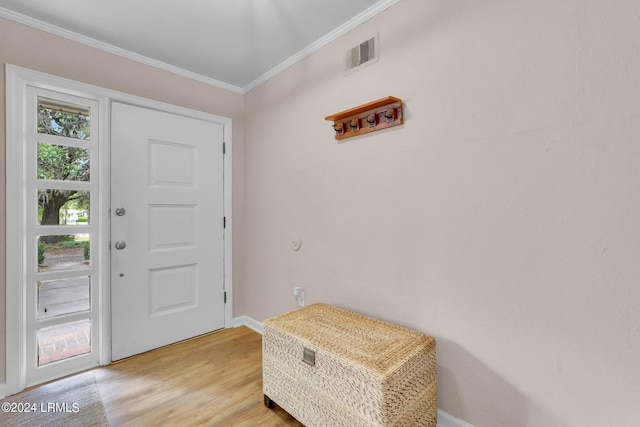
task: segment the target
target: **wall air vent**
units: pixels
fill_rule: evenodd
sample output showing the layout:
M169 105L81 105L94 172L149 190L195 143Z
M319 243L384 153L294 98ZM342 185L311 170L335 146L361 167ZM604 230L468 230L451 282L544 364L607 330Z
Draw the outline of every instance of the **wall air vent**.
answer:
M376 34L375 36L363 42L349 50L345 53L346 64L345 71L348 73L355 71L367 65L377 62L379 55L379 36Z

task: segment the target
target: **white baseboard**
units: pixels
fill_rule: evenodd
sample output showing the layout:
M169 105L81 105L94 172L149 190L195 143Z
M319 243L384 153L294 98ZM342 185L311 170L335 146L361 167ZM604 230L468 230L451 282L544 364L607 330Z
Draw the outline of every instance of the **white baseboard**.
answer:
M438 409L437 414L438 412L438 418L437 427L474 427L473 425L467 422L453 416L444 411Z
M244 316L235 317L233 320L233 327L245 326L251 329L260 334L264 333L263 332L263 328L262 323L248 316Z
M451 415L444 411L438 409L438 422L436 427L474 427L473 425ZM263 327L262 323L248 316L243 316L245 315L234 318L233 323L233 327L245 326L260 334L263 334Z

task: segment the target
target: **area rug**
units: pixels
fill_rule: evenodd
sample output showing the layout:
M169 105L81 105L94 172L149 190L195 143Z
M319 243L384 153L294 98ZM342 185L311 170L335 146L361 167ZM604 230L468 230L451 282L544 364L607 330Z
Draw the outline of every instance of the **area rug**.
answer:
M8 427L37 427L41 426L70 427L89 427L108 426L108 422L97 386L94 372L90 371L46 384L9 397L0 401L0 425Z

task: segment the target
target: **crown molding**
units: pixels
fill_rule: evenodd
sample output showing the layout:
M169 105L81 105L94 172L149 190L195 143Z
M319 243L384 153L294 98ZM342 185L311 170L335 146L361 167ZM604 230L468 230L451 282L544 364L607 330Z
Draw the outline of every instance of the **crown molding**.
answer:
M342 36L386 9L399 2L401 0L381 0L372 6L308 46L265 73L252 82L242 88L243 93L246 93L275 76L310 55Z
M381 0L372 6L300 51L265 73L244 87L239 87L186 70L100 41L7 9L0 7L0 16L5 18L34 28L61 37L113 54L147 65L230 91L235 93L244 94L270 79L360 25L391 6L399 2L401 0Z
M233 92L243 94L243 90L239 87L217 80L153 59L97 40L27 16L4 8L0 7L0 16L5 18L57 36L65 38L75 42L132 60L150 66L179 75Z

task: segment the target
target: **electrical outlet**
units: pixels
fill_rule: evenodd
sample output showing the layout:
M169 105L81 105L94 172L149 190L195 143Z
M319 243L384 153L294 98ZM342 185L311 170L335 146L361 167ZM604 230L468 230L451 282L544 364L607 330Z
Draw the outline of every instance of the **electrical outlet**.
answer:
M294 295L296 299L298 306L303 307L305 306L305 290L300 287L294 287Z

